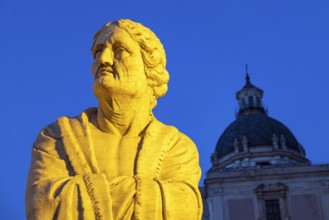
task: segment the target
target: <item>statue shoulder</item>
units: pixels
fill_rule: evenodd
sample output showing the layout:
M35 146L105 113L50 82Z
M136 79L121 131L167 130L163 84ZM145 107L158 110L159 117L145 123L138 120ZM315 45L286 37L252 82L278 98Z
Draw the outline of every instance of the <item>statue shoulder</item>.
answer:
M97 110L96 108L91 108L84 111L79 115L74 117L63 116L56 119L56 121L44 127L39 133L34 145L35 148L40 150L47 151L51 148L55 148L56 146L56 142L59 143L61 142L63 134L63 121L67 121L70 126L71 124L73 128L79 126L84 126L81 124L85 123L83 122L88 123L89 119L95 114L96 114Z
M61 139L60 128L62 126L61 121L65 120L69 121L70 124L78 123L82 124L83 121L89 121L91 117L93 117L97 112L97 108L89 108L82 112L81 113L80 115L72 117L66 116L62 116L58 118L57 118L55 122L51 123L46 126L40 131L39 135L44 135L49 137L52 138L60 140Z
M200 179L201 173L199 162L199 156L197 148L194 142L185 134L181 132L173 126L163 125L167 128L165 128L173 131L176 130L172 135L169 143L167 146L161 166L161 174L158 178L162 180L167 180L179 182L188 182L193 186L197 187Z
M179 131L175 137L172 142L174 147L176 148L176 150L189 152L193 154L197 152L198 151L196 145L192 139L190 137L183 133Z
M167 136L170 140L169 148L168 150L175 148L177 148L195 152L196 150L197 152L197 148L195 144L191 138L182 132L178 130L175 126L167 125L157 120L154 120L153 125L154 123L154 127L157 127L156 131L161 134Z

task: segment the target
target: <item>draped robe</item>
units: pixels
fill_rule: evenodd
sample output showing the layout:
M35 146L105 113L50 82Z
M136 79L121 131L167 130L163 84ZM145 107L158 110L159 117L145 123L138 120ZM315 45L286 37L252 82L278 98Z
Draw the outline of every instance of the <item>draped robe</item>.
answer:
M173 127L165 125L155 119L147 127L135 157L134 175L109 177L100 172L101 168L97 162L93 144L93 139L90 129L91 123L89 119L97 113L97 109L88 109L79 116L74 118L62 117L42 130L32 148L32 160L29 173L26 194L26 211L28 220L45 220L51 219L70 220L80 219L89 220L115 220L119 219L154 220L158 219L173 220L183 219L188 220L201 219L202 209L202 202L198 188L201 172L199 165L199 157L195 144L186 136Z

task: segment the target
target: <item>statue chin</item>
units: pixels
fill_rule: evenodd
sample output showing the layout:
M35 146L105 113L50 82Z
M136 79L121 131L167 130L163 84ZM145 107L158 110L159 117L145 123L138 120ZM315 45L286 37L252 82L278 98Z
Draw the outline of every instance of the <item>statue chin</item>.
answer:
M110 97L114 94L115 94L115 89L111 87L114 87L108 84L110 83L107 83L103 81L97 80L99 81L94 81L93 89L94 93L98 100L106 99Z
M122 82L119 80L113 81L115 80L108 80L104 79L102 80L94 81L93 91L98 100L106 100L109 98L117 98L117 99L121 97L129 99L145 99L145 98L149 99L153 92L151 88L147 85L141 85L137 83L132 83ZM121 100L126 102L128 100Z

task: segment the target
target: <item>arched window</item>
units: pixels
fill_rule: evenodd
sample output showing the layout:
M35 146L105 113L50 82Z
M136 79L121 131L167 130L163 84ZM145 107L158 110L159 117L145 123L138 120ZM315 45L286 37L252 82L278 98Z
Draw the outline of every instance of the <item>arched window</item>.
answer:
M254 101L253 96L249 96L248 99L248 103L250 107L254 106Z

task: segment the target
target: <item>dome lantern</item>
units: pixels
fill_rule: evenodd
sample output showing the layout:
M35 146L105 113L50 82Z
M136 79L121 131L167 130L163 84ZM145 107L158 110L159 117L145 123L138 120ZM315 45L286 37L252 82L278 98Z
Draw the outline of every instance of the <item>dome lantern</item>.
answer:
M248 114L252 112L260 112L265 113L265 109L262 103L263 94L263 90L253 85L250 81L250 76L249 76L247 64L246 65L246 83L244 87L236 93L236 98L238 102L239 106L239 110L237 116Z

